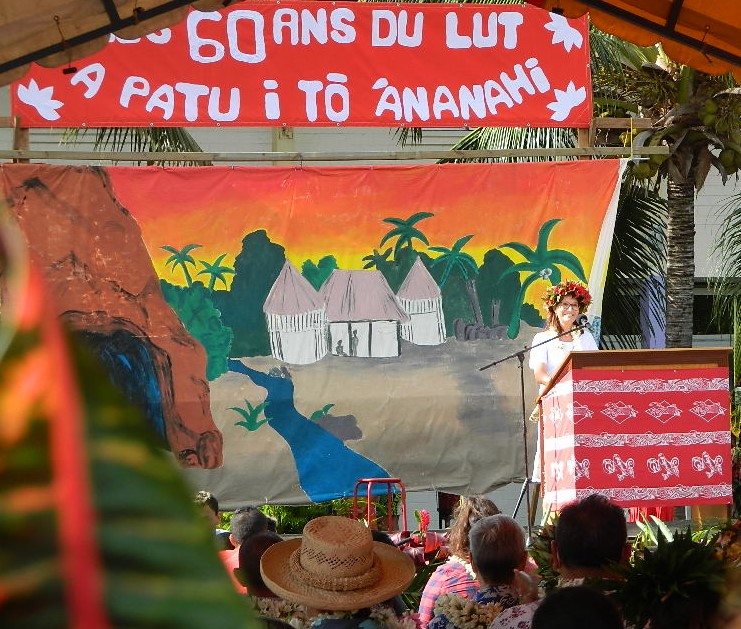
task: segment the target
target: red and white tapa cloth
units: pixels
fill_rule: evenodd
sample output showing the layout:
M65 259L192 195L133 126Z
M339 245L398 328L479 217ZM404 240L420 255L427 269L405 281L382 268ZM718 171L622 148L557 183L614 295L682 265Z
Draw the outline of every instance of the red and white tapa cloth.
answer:
M731 441L729 411L729 380L727 367L684 369L607 370L581 369L569 372L541 398L542 421L544 502L556 511L570 501L592 493L601 493L623 506L644 506L718 504L731 503Z

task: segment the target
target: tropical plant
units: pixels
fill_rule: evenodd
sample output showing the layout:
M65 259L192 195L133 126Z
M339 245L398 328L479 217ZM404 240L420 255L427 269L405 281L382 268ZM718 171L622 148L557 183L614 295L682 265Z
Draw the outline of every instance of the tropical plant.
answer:
M100 151L108 150L122 152L126 150L139 153L180 152L201 153L202 148L188 131L182 128L174 127L130 127L92 128L83 127L65 129L61 142L74 144L79 142L90 133L94 131L93 150ZM144 162L140 160L133 160L138 166L142 164L164 166L200 166L211 165L211 161L183 160L164 160L148 159Z
M0 443L1 476L0 559L2 566L2 625L8 627L153 627L174 626L191 629L207 626L257 627L235 592L213 548L213 533L194 508L192 495L172 461L155 443L140 413L126 403L89 354L61 331L59 322L45 303L44 291L38 278L32 293L17 295L24 311L20 329L12 331L6 326L15 318L9 307L4 313L1 330L0 399L6 432Z
M307 260L303 263L301 271L302 274L316 290L319 290L324 283L334 270L338 268L337 262L334 256L328 255L321 258L316 264L311 260Z
M315 421L323 417L327 416L329 410L335 406L335 404L330 403L323 406L322 408L315 411L311 414L309 418L311 421Z
M652 180L656 189L662 181L666 181L667 209L667 252L666 285L667 304L665 318L667 347L692 347L694 287L694 206L695 192L701 189L710 170L715 167L724 182L741 164L741 91L737 90L731 75L716 76L703 74L687 66L676 64L657 46L649 49L634 48L634 58L625 60L620 75L606 72L595 76L596 86L619 101L637 106L643 116L655 119L652 127L636 135L634 145L667 146L670 152L668 158L657 156L632 167L635 179ZM721 151L717 157L713 151Z
M249 431L255 431L262 425L268 422L268 418L259 419L259 417L263 412L268 403L264 402L253 406L248 400L245 400L245 407L229 407L228 410L233 410L243 417L244 419L235 423L236 426L241 426L245 428Z
M394 246L394 258L398 258L400 252L404 247L411 251L413 248L413 241L418 240L429 246L429 242L427 238L415 225L425 219L435 215L429 212L418 212L405 219L391 217L385 218L382 221L395 226L380 240L379 247L381 247L388 241L396 238L396 242Z
M212 292L215 288L215 284L217 280L222 282L225 288L227 287L226 274L234 274L234 270L227 266L221 264L222 260L226 257L227 254L222 254L212 263L202 260L198 262L205 268L197 273L198 275L205 274L209 275L209 282L207 288Z
M385 265L389 264L389 257L392 251L392 248L387 248L380 254L378 250L374 249L372 254L363 257L362 259L365 263L362 269L370 269L375 268L380 270Z
M432 268L442 264L444 268L440 281L441 288L445 284L450 275L453 270L458 269L465 281L471 275L475 275L478 271L478 267L474 258L469 254L462 251L463 247L473 238L473 235L468 235L458 239L450 249L442 246L430 246L429 250L441 254L432 261Z
M522 282L515 304L507 332L508 338L516 338L520 328L521 312L527 290L531 284L538 280L547 280L552 286L561 282L561 266L570 271L581 281L587 281L580 261L575 255L568 251L560 249L549 249L548 242L551 233L555 227L562 219L555 218L548 221L542 225L539 231L537 243L534 249L522 243L510 242L500 245L500 249L504 248L511 249L524 258L524 262L517 263L505 270L503 275L525 272L529 273Z
M220 311L215 307L212 298L213 293L206 288L199 282L195 282L188 288L174 285L164 280L160 280L163 295L168 304L172 307L186 329L205 349L207 356L207 364L206 375L209 380L213 380L227 371L227 362L233 339L233 331L228 327L223 325Z
M188 269L188 265L196 266L196 261L189 253L195 249L202 246L198 244L189 244L179 250L174 247L167 245L159 247L172 255L166 260L165 267L172 265L172 270L179 266L182 270L188 287L192 286L193 282L192 278Z
M689 528L683 532L677 532L669 539L659 531L655 548L645 547L638 552L631 564L619 570L623 579L619 584L615 594L626 622L638 629L649 626L661 629L676 626L710 626L709 621L717 608L725 588L726 569L723 560L714 544L715 536L709 536L695 541Z

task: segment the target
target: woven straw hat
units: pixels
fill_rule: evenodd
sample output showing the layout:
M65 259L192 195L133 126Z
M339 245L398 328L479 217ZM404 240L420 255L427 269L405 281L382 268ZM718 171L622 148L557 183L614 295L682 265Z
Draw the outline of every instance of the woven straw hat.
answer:
M336 516L323 516L310 521L304 528L302 538L288 540L272 545L263 555L261 561L261 573L265 582L272 591L283 598L320 610L333 611L348 611L369 607L392 597L404 590L415 577L415 566L411 558L392 546L373 541L371 532L358 521Z

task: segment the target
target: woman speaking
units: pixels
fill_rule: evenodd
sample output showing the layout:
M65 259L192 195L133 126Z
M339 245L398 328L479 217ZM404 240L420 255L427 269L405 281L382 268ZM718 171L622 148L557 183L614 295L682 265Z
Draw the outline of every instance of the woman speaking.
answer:
M549 287L543 296L544 306L547 312L546 330L535 335L532 343L533 347L530 353L529 365L533 372L541 393L569 353L575 351L598 350L597 344L592 334L582 328L574 329L579 316L587 311L592 299L587 287L579 282L566 280ZM540 463L541 455L540 430L538 436L532 480L536 483L540 482Z

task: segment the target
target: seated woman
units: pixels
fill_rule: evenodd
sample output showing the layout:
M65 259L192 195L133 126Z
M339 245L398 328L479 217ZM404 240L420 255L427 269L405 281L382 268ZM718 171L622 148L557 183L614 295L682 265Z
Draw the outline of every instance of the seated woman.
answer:
M515 583L517 572L524 569L527 558L525 547L525 535L521 526L511 517L500 514L481 519L473 525L469 534L472 565L481 585L480 589L473 598L474 605L462 605L461 596L456 594L444 594L438 597L435 607L435 615L428 625L428 629L462 629L470 626L474 619L487 619L486 626L503 610L518 604L520 599Z
M451 555L447 562L435 570L424 589L419 605L419 629L425 629L433 616L436 599L443 593L455 593L467 598L473 597L479 589L479 584L470 562L469 533L472 526L483 517L499 514L501 512L492 501L482 496L476 496L463 499L456 512L453 525L450 531L448 544Z

